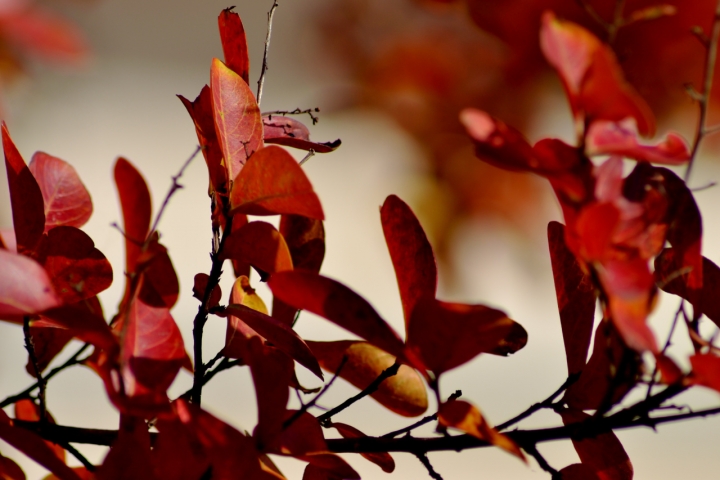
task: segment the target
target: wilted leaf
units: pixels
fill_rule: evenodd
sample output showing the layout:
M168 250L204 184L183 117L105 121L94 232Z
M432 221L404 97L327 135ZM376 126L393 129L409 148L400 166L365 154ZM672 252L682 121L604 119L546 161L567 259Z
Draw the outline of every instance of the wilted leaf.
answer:
M126 274L132 274L136 272L136 264L144 243L149 233L152 211L150 194L146 183L139 171L128 161L120 157L116 162L114 170L114 176L120 200L122 210L126 249Z
M319 143L310 141L310 133L307 127L302 123L292 118L279 116L270 115L262 118L264 133L264 139L265 143L276 144L296 148L307 151L312 151L316 153L328 153L337 149L342 144L339 139L332 142Z
M271 278L268 284L274 295L284 302L298 309L307 310L325 318L366 340L370 343L395 356L402 356L404 344L397 334L378 314L367 301L341 283L311 272L303 271L286 271L278 273Z
M375 453L361 453L362 456L371 462L379 466L385 473L392 473L395 468L395 464L394 460L390 454L386 452L379 452ZM332 427L338 430L343 438L364 438L368 436L358 429L348 424L333 422Z
M323 369L332 374L336 373L345 357L346 360L338 375L362 391L375 380L380 374L395 363L396 358L382 350L366 342L354 341L341 341L325 342L307 341ZM426 388L421 378L414 369L406 365L400 365L397 374L384 380L370 396L390 410L400 415L411 417L420 415L428 409L428 402Z
M61 299L55 292L47 273L40 264L28 257L2 249L0 249L0 263L2 267L0 274L0 317L7 320L14 319L16 320L24 315L33 314L56 306L61 303Z
M2 121L2 140L8 179L13 220L18 253L31 254L36 248L45 228L45 219L43 197L39 185L26 164L9 135L6 124Z
M280 147L271 145L257 151L247 162L241 173L235 180L230 197L232 213L243 213L251 215L295 214L320 220L325 219L319 200L303 170L287 151Z
M549 222L548 227L548 239L554 280L565 348L568 371L569 375L578 373L585 367L593 328L596 297L591 278L584 274L575 256L567 247L564 240L565 234L563 225L557 222Z
M421 298L435 298L437 283L437 269L432 248L418 220L408 205L396 196L392 195L387 197L381 209L381 217L385 238L393 264L400 292L405 320L407 330L413 309Z
M247 44L245 32L240 16L236 13L232 11L232 7L223 10L218 17L218 23L225 63L228 67L240 76L244 80L246 84L249 84L249 62Z
M481 305L469 305L443 302L430 298L424 298L417 303L409 322L407 342L408 348L421 359L425 366L437 375L454 368L470 360L480 353L490 353L504 356L515 352L525 346L527 339L527 333L521 325L508 318L503 312Z
M267 280L268 275L285 270L293 270L293 265L289 249L282 235L268 222L255 221L248 223L232 233L225 243L221 254L223 258L230 259L250 264L261 272L261 280Z
M35 152L28 167L38 183L44 200L45 226L45 232L56 226L64 226L81 227L87 222L93 212L93 206L89 193L72 166L68 163L56 157L51 156L43 152Z
M211 80L212 106L217 136L228 174L229 181L234 181L248 158L263 147L263 130L260 112L253 93L244 79L217 59L213 59L211 70Z
M439 408L438 419L440 424L449 427L461 430L477 438L488 442L501 448L525 461L525 457L518 445L509 438L495 430L484 418L481 412L476 407L469 403L462 400L452 400L442 404Z
M642 145L638 142L637 133L631 128L620 123L604 121L596 121L589 127L586 137L586 152L590 155L618 155L642 161L671 165L681 165L687 162L691 156L687 144L682 137L674 133L667 134L666 139L657 145Z

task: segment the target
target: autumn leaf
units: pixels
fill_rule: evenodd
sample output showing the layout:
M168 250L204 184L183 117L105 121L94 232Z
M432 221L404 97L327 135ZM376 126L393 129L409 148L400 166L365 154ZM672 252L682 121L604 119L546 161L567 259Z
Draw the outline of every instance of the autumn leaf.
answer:
M152 467L150 437L146 423L142 418L121 415L118 436L104 460L102 464L95 473L97 480L120 480L132 478L139 480L159 480Z
M247 263L256 268L261 274L261 278L264 282L268 277L276 272L293 269L293 265L290 252L284 238L270 223L258 221L248 223L230 235L225 242L221 257Z
M393 458L388 452L371 452L369 453L361 453L362 456L371 462L379 466L385 473L392 473L395 468L395 463ZM345 423L333 422L332 427L336 429L343 438L348 438L352 439L357 438L366 438L367 436L358 429Z
M273 445L269 446L269 450L275 453L297 457L320 452L326 453L328 448L323 435L323 431L318 421L314 416L307 412L303 412L298 415L298 410L288 410L285 414L285 428L280 432ZM290 419L294 419L291 423L287 423Z
M68 163L58 158L42 152L35 152L28 167L38 183L43 197L45 218L45 233L55 226L63 226L82 227L89 219L93 210L92 202L89 193L72 166Z
M206 292L209 280L209 276L204 273L199 273L194 276L193 293L194 297L202 302L207 292ZM210 309L218 305L222 297L222 290L219 284L215 286L208 296L207 308Z
M3 266L0 276L0 318L7 320L21 321L20 317L40 312L61 304L61 298L55 291L51 281L45 269L33 259L0 248L0 262Z
M26 476L20 466L11 459L3 456L0 453L0 477L6 480L26 480Z
M225 62L228 67L236 73L244 80L246 84L249 84L249 64L248 51L245 31L240 16L236 13L231 11L233 7L223 9L218 18L218 24Z
M21 399L14 404L14 415L15 419L26 421L35 422L41 421L39 406L29 399ZM66 454L65 449L61 446L52 442L46 441L45 443L51 448L62 462L66 462ZM56 422L52 415L48 412L46 412L45 421L56 425Z
M692 367L692 374L690 378L691 383L704 386L720 392L720 357L711 353L703 353L690 356L690 360Z
M303 474L303 480L359 480L361 478L349 464L339 456L331 453L320 453L312 455L307 455L301 458L301 459L309 462Z
M98 309L99 305L91 299L71 305L66 305L44 311L39 320L32 321L31 326L56 327L67 329L74 337L108 351L113 352L117 347L117 340L102 315L102 310Z
M232 214L243 213L250 215L294 214L320 220L325 218L318 198L302 169L287 151L280 147L271 145L258 151L250 158L240 174L235 180L230 196Z
M223 355L229 358L245 359L247 355L247 344L250 337L261 335L253 329L245 322L228 311L225 346L223 349ZM235 280L230 295L229 304L243 305L263 314L267 315L267 309L262 299L250 285L248 277L242 275Z
M625 125L624 122L596 121L591 124L585 138L585 147L588 155L617 155L638 160L669 165L682 165L690 159L690 152L686 141L676 133L669 133L663 141L655 145L641 145L638 140L634 125Z
M281 145L299 149L316 153L327 153L335 151L342 144L339 139L332 142L318 143L310 140L310 133L307 127L299 121L289 117L270 115L262 118L265 143Z
M155 231L141 253L137 260L137 274L141 275L142 281L138 294L138 298L148 305L155 307L161 307L170 308L174 306L179 296L179 281L166 247L158 242L159 235Z

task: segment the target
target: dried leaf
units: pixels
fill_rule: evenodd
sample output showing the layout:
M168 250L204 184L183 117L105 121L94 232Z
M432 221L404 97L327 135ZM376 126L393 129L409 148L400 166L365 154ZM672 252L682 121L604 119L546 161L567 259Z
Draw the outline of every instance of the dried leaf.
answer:
M282 145L316 153L328 153L337 149L342 144L339 139L332 142L319 143L310 141L310 133L307 127L299 121L289 117L278 116L271 115L262 118L264 133L264 139L265 143Z

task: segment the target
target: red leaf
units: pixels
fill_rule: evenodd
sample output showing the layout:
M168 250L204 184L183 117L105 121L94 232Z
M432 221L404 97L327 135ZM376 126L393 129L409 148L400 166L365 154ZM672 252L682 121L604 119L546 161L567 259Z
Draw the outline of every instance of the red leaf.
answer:
M227 307L224 313L235 316L279 349L308 369L321 379L323 375L316 359L309 347L297 334L293 329L284 323L258 311L241 304L234 304Z
M270 446L269 450L275 453L286 455L291 455L296 457L319 452L327 453L328 448L323 433L322 428L316 418L309 413L304 412L284 429L277 438L274 445ZM285 416L284 421L288 420L292 417L297 414L298 410L287 410Z
M388 452L378 452L376 453L361 453L362 456L371 462L379 466L385 473L392 473L395 468L395 463L393 458ZM342 437L351 439L358 438L366 438L367 436L358 429L348 424L333 422L332 427L338 430Z
M0 263L3 267L0 271L0 317L7 320L16 319L21 316L37 313L61 304L61 299L55 292L50 279L42 266L32 259L0 248Z
M248 158L263 147L263 132L260 112L253 93L244 79L217 59L213 59L211 70L211 80L212 106L217 136L227 170L229 180L234 181Z
M63 328L43 327L32 326L30 329L30 335L32 339L33 349L37 361L36 364L40 372L43 372L51 362L63 349L70 341L74 337L73 332ZM29 357L25 369L28 374L35 377L35 366Z
M437 283L437 269L432 248L421 225L408 205L396 196L392 195L387 197L381 209L381 219L386 242L393 264L400 292L405 320L407 330L411 316L416 304L423 298L435 298Z
M47 445L43 439L34 433L22 428L18 428L14 426L12 421L3 410L0 409L0 438L38 463L53 473L62 480L80 480L78 476L58 458L53 450Z
M305 174L302 169L287 151L277 146L268 146L256 152L248 161L245 167L235 181L230 197L232 209L232 213L243 213L251 215L295 214L320 220L325 218L318 198Z
M484 418L481 412L476 407L469 403L461 400L452 400L440 405L438 413L438 419L440 424L449 427L461 430L477 438L488 442L499 447L516 456L522 460L526 461L525 457L517 444L508 437L496 431Z
M612 257L613 240L621 220L621 212L613 203L605 202L594 202L583 207L575 222L574 228L579 248L577 254L586 262L604 261Z
M254 221L246 224L238 230L233 232L226 241L221 255L223 258L230 259L247 263L256 268L260 273L263 281L270 275L280 271L293 270L293 265L290 252L283 236L268 222Z
M175 270L166 248L158 242L159 235L155 231L137 260L137 271L141 275L142 281L138 296L143 302L150 306L170 308L176 303L179 295L179 284Z
M591 468L586 465L580 463L578 464L572 464L560 470L560 480L602 480L597 475Z
M227 325L225 346L223 350L223 355L230 358L242 359L246 359L247 355L247 342L252 337L261 335L236 316L229 314L227 318L228 322ZM263 301L250 286L249 279L245 276L241 276L236 279L231 292L229 304L241 304L261 313L267 314L267 309Z
M233 7L223 9L218 18L218 23L225 62L228 67L236 73L244 80L246 84L249 84L249 63L247 43L245 32L240 16L236 13L231 11Z
M40 320L32 323L48 327L54 326L66 329L74 336L85 342L90 343L101 349L112 351L117 347L117 340L102 316L102 311L98 309L99 304L92 301L84 301L76 304L63 306L45 311Z
M29 399L22 399L14 404L14 413L15 419L34 422L38 422L41 421L39 406ZM61 446L51 442L45 441L46 444L54 451L56 455L62 462L66 463L66 456L65 449ZM46 416L45 420L53 424L56 423L50 412L46 412Z
M26 480L26 476L20 467L14 461L9 458L5 457L0 454L0 477L4 480Z
M194 276L193 296L202 302L206 294L209 278L207 274L203 273L199 273ZM208 296L207 308L212 308L218 306L222 296L222 291L220 285L216 285Z
M568 374L578 374L585 366L593 328L596 299L595 291L590 277L583 272L575 256L567 247L564 240L565 232L565 227L557 222L549 222L548 227L548 239L554 280L565 348Z
M720 357L709 352L704 354L696 354L691 356L690 360L692 367L692 376L689 378L692 383L710 388L720 392Z
M329 453L321 453L302 457L301 459L309 462L303 474L303 480L360 480L359 474L339 456Z
M95 473L97 480L123 480L127 479L148 480L155 480L161 477L154 475L151 459L151 453L150 438L147 425L142 418L121 415L118 436L102 464Z
M91 238L81 230L71 226L58 226L48 232L43 264L51 279L55 289L65 304L71 304L93 297L106 289L112 284L113 274L111 265L104 255L96 248Z
M43 197L38 184L10 137L6 124L2 121L2 140L5 158L12 209L13 220L18 252L24 254L32 254L41 238L45 228L45 219Z
M599 434L595 437L581 440L571 440L583 464L591 468L601 480L633 480L633 468L629 458L622 445L613 432ZM579 423L591 417L580 411L566 410L560 413L564 425Z
M276 144L286 146L316 153L328 153L337 149L342 144L339 139L332 142L319 143L310 141L310 134L308 128L300 122L292 118L272 115L262 118L265 143Z
M339 376L361 390L365 389L386 369L392 366L395 362L395 357L368 343L357 341L341 341L325 342L307 341L323 369L332 374L338 371L344 357L346 361L339 371ZM402 416L412 417L420 415L428 409L427 391L422 379L414 369L406 365L401 365L397 374L384 380L375 392L371 393L371 397L390 410Z
M81 227L87 222L93 211L92 201L89 193L72 166L65 161L42 152L35 152L28 167L38 183L44 200L45 226L45 232L56 226L64 226Z
M131 163L123 158L119 158L116 162L114 170L114 176L120 200L123 216L124 231L126 238L126 274L130 275L136 272L136 264L144 243L149 233L151 218L151 200L149 191L146 183L141 175Z
M284 302L296 308L309 311L325 318L366 340L370 343L395 356L403 356L404 344L397 334L377 313L368 302L347 287L338 282L311 272L303 271L287 271L278 273L271 278L268 284L274 295Z
M491 353L497 355L508 355L524 347L527 341L527 333L523 327L509 318L501 311L481 305L469 305L443 302L430 298L424 298L416 306L409 322L407 342L408 348L419 357L426 367L437 375L454 368L470 360L481 353Z
M86 467L73 467L71 468L81 480L96 480L96 477L94 473L87 470ZM43 480L59 480L57 476L51 474L43 478Z
M672 165L682 165L689 160L690 154L687 144L682 137L674 133L669 133L664 141L654 146L641 145L638 141L637 134L632 127L618 123L605 121L597 121L590 126L586 138L586 152L590 155L618 155L642 161Z

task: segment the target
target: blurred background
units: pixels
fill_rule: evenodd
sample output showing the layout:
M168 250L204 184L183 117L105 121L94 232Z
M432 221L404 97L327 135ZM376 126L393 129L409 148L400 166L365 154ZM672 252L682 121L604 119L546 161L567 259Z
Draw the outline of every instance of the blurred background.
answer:
M395 279L379 221L379 206L391 192L406 200L417 213L440 259L440 299L484 304L503 309L530 333L527 347L509 358L482 356L443 377L441 388L446 395L458 388L497 425L552 393L565 379L565 361L545 234L547 222L561 218L548 184L534 177L500 171L477 160L456 118L460 108L480 107L518 127L533 141L549 135L573 142L572 123L560 83L544 64L537 48L538 16L549 7L601 34L602 30L574 0L450 1L282 0L276 11L262 111L320 108L320 122L311 129L314 141L343 140L337 152L313 157L305 167L326 211L327 253L322 272L345 283L368 299L397 330L402 331L402 314ZM21 0L0 1L0 63L2 116L26 161L39 149L72 163L94 198L94 215L84 229L113 264L116 283L100 296L107 316L113 315L122 291L123 238L110 224L121 219L111 172L117 156L126 157L142 171L159 206L174 175L196 146L195 127L175 94L193 99L209 80L210 60L222 56L216 18L229 4L215 0L62 0L31 2L35 13L22 31L12 13ZM681 85L699 80L704 48L689 32L691 25L709 27L715 2L700 0L679 8L675 16L630 25L618 33L615 48L628 76L660 117L660 134L673 127L691 139L696 111ZM181 281L181 297L173 312L191 351L191 323L198 306L190 291L195 273L209 272L211 239L206 167L198 158L186 172L159 227ZM641 479L717 478L720 418L713 418L618 433ZM82 366L62 373L48 385L49 409L60 423L82 427L117 428L117 414L108 402L99 377ZM429 454L435 469L447 479L540 479L549 477L532 460L527 466L497 448ZM206 389L202 406L239 429L251 430L256 422L255 398L248 369L234 369L217 376ZM0 398L17 392L30 384L20 326L0 322ZM245 24L251 56L251 88L259 75L270 0L237 0L236 10ZM359 425L369 435L379 435L412 423L367 400L340 414L337 420ZM720 224L715 216L720 197L717 186L696 193L705 219L704 256L720 261ZM345 339L350 336L322 319L304 313L297 324L300 335L313 340ZM690 186L701 187L720 178L711 138L695 168ZM553 442L539 446L551 465L559 469L578 460L570 442ZM651 322L658 337L665 339L677 301L663 295ZM397 479L427 478L427 472L412 455L395 454ZM226 321L212 318L206 329L206 361L223 347ZM697 389L678 398L676 404L699 408L718 405L718 393ZM0 452L20 462L31 480L44 477L44 470L0 441ZM12 227L4 168L0 170L0 228ZM388 476L358 456L344 455L366 480ZM320 402L332 407L356 391L341 380ZM289 479L302 478L303 462L273 457ZM540 412L522 424L525 428L560 424L558 415ZM170 391L173 398L189 388L192 376L182 371ZM690 345L679 340L670 352L685 367ZM102 462L106 449L79 445L92 462ZM593 2L599 13L610 19L614 2ZM268 301L268 291L254 278L252 283ZM638 9L652 2L627 1ZM316 386L311 376L301 377L308 386ZM227 295L231 279L226 276L222 284Z

